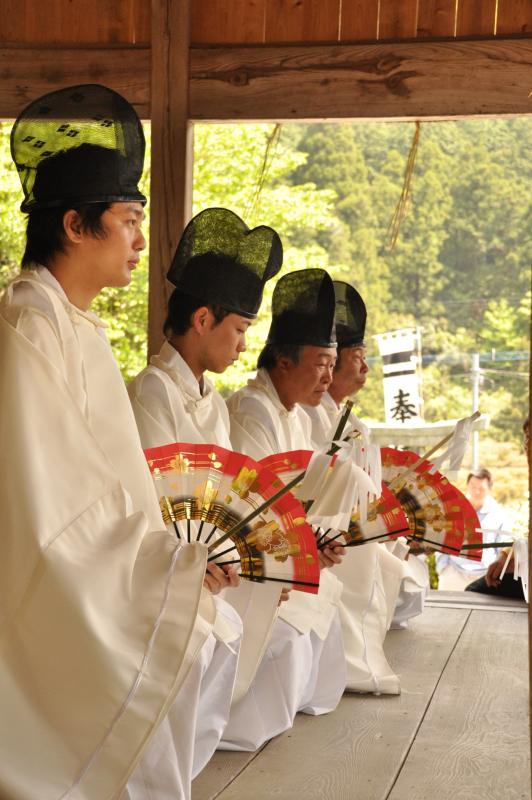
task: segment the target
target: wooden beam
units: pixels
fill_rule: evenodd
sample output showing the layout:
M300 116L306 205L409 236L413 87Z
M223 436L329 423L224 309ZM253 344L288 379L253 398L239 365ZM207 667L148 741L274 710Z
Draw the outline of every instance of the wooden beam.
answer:
M178 241L191 211L191 185L192 163L191 128L188 123L188 66L190 23L190 0L152 0L151 114L150 264L149 277L148 347L150 354L159 349L163 336L162 329L166 314L169 285L165 277Z
M348 119L353 118L385 119L448 118L477 115L507 115L532 113L532 99L529 95L532 58L532 37L521 38L457 41L424 41L357 45L306 45L246 47L214 46L192 47L190 61L190 90L189 119L196 120ZM150 50L144 46L86 47L77 48L0 47L0 118L14 118L31 100L51 90L76 83L101 82L117 90L133 104L142 118L150 119ZM174 64L178 55L174 52L170 75L173 92L180 86L184 104L186 66ZM154 66L161 58L161 51L154 48ZM159 103L166 102L159 88Z
M476 115L511 115L532 113L532 99L529 95L532 60L532 38L465 41L424 41L358 45L310 45L243 47L207 47L191 49L190 74L190 118L197 121L291 120L368 118L373 119L434 119Z
M2 88L0 95L0 118L15 118L26 105L37 97L60 88L85 83L102 83L117 91L133 104L141 118L149 118L150 110L149 88L150 50L147 46L120 45L116 46L72 46L67 48L41 45L33 47L16 46L0 47L0 81Z

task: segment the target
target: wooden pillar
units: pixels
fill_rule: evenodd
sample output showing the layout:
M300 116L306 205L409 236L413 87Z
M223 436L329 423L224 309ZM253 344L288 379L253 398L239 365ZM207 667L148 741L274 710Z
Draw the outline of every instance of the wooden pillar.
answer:
M151 65L151 161L148 344L149 355L158 350L163 339L162 326L164 322L169 288L165 278L174 250L184 227L191 214L192 142L192 128L188 121L189 46L190 36L190 0L152 0Z

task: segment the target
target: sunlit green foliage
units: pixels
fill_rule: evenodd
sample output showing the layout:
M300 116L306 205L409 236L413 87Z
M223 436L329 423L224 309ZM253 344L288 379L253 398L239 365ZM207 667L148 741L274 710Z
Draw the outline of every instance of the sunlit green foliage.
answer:
M423 124L413 179L410 206L394 251L389 251L387 230L401 191L405 166L414 128L409 123L376 123L284 125L258 198L256 190L272 125L198 125L195 129L194 211L219 204L237 211L249 225L270 224L281 234L285 253L283 272L308 267L326 267L334 277L355 283L368 304L368 355L376 356L372 334L407 325L422 326L424 353L436 359L424 369L425 414L429 421L468 413L471 405L470 353L528 349L529 339L530 297L530 195L532 128L529 118ZM109 322L109 335L126 379L133 377L146 363L147 258L145 254L128 290L109 290L96 299L95 310ZM492 432L497 438L518 440L520 423L526 412L528 363L524 361L483 361L482 408L493 415ZM18 210L22 193L8 151L9 124L0 125L0 284L5 285L17 271L23 247L24 219ZM248 349L237 365L215 380L225 394L237 388L254 369L258 352L266 339L273 282L269 283L259 318L250 331ZM381 369L376 362L364 391L356 400L361 414L382 419ZM146 194L149 186L149 163L143 180Z

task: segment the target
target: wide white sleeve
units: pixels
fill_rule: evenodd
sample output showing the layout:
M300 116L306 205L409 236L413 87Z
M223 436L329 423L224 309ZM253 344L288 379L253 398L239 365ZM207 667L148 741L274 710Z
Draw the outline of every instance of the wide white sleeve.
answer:
M66 380L66 369L58 330L51 318L45 312L38 309L25 307L14 307L12 311L11 321L16 330L32 343L60 373L62 377Z
M180 441L180 433L177 417L163 377L154 372L147 371L146 373L142 373L128 386L128 391L143 448L152 448Z
M129 499L65 382L48 357L12 324L9 307L0 307L0 393L6 424L0 427L0 449L7 464L0 487L3 547L0 562L0 695L2 699L2 724L0 728L0 796L30 800L74 796L90 800L119 796L131 770L160 720L169 707L212 626L215 608L202 589L207 554L204 545L194 544L179 548L166 531L152 531L143 512L131 513Z
M278 438L276 434L274 422L264 405L254 399L255 398L247 398L229 399L228 404L230 423L230 438L234 450L245 454L258 460L280 451Z

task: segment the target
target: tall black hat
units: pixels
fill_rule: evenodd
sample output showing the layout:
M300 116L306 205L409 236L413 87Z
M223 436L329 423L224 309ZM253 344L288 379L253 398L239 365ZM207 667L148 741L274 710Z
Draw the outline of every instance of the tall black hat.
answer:
M18 170L25 197L20 209L25 212L35 210L82 203L131 201L145 203L146 199L137 186L143 170L145 142L141 123L133 107L119 94L101 85L87 84L67 88L42 96L24 109L16 120L11 133L11 153Z
M341 281L333 281L336 303L336 334L338 347L364 347L364 339L367 313L365 304L361 296L353 286Z
M327 272L321 269L306 269L287 274L278 281L272 297L272 320L267 342L273 344L313 345L320 347L331 347L336 345L335 326L335 298L333 282Z
M196 215L185 228L167 275L168 280L181 291L210 305L218 305L230 312L249 318L255 317L260 306L265 282L278 273L282 265L283 257L282 243L277 233L271 227L261 226L251 229L233 212L224 208L209 208Z

